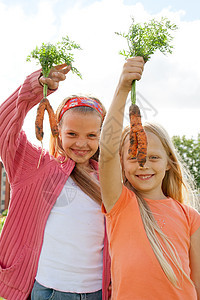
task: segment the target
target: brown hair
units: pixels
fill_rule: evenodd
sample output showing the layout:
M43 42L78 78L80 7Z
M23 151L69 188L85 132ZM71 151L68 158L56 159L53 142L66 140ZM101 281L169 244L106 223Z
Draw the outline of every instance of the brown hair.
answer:
M144 199L135 189L128 180L125 175L123 164L123 149L125 141L130 132L130 128L126 127L122 134L120 149L119 149L122 165L123 182L126 187L133 191L136 195L141 216L148 239L155 254L162 268L169 280L174 286L179 287L176 276L171 266L171 263L181 275L182 273L190 282L191 280L184 271L181 265L181 262L177 252L173 244L169 239L162 231L156 222L154 217L147 203ZM183 165L175 148L168 134L161 125L153 123L146 123L144 126L145 131L153 133L159 138L165 150L168 157L168 161L170 168L166 173L162 183L162 190L165 196L175 199L181 203L185 202L184 198L189 202L191 198L195 200L194 190L194 186L189 173ZM168 254L161 243L159 239L160 238L170 253Z
M98 179L95 180L94 176L91 176L89 172L90 170L87 168L80 167L77 163L75 166L71 174L71 176L76 183L81 189L84 192L94 200L99 203L101 203L101 195L99 183ZM86 95L71 95L63 100L57 109L56 116L57 120L59 120L60 114L65 104L71 99L75 97L86 97L89 99L93 99L97 101L101 105L103 112L104 117L103 118L94 108L85 106L70 108L70 110L76 111L80 112L84 114L90 113L94 113L100 116L102 120L101 126L106 113L105 108L99 99L95 97ZM56 159L60 156L64 157L63 162L68 159L62 145L61 141L59 137L54 137L51 133L50 139L49 150L50 154L54 156ZM91 159L98 161L99 153L99 147L96 152ZM62 117L59 123L58 121L58 127L62 127ZM96 174L95 178L98 178L98 174Z

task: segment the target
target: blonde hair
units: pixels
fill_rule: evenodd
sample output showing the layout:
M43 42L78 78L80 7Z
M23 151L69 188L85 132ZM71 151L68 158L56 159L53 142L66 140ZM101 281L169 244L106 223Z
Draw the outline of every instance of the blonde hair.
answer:
M122 163L123 181L124 185L135 193L138 203L142 220L143 222L146 233L152 248L163 270L169 280L175 287L179 287L177 278L171 265L172 264L181 275L186 277L191 282L192 282L188 275L184 271L181 265L181 262L177 252L173 244L169 239L162 231L158 225L147 203L139 193L135 190L126 177L123 167L123 149L125 141L130 132L130 128L126 127L123 132L119 151ZM165 150L168 157L168 161L170 168L166 173L162 183L162 190L165 196L175 199L181 203L184 203L186 198L188 203L195 202L194 185L190 173L183 164L167 132L161 125L153 123L146 123L144 126L145 132L149 132L155 134L161 142ZM160 241L159 238L161 239L165 246L169 251L169 255Z
M101 194L100 190L99 181L89 174L89 169L81 167L76 163L71 175L72 178L83 191L94 200L99 203L101 203ZM101 126L106 113L105 108L99 99L95 97L88 95L84 95L78 94L76 95L72 95L64 99L61 103L57 109L56 114L58 124L58 128L62 126L63 116L59 122L60 114L65 104L71 99L75 97L85 97L95 100L99 103L102 108L103 114L103 118L94 108L85 106L76 107L70 108L70 110L77 111L84 114L90 113L94 113L102 119ZM59 136L54 138L52 133L50 137L49 150L50 154L54 156L57 159L61 155L64 159L61 161L64 162L68 159L64 150ZM98 162L99 152L99 147L96 152L91 158ZM98 177L98 174L95 175Z

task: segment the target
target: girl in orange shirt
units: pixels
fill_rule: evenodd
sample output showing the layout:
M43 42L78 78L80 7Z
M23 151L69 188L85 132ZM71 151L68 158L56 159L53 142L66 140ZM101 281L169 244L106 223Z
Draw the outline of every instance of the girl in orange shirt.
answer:
M125 103L133 80L140 80L143 70L144 62L142 57L129 58L124 65L113 100L105 121L101 135L100 172L100 181L104 206L103 210L106 215L108 235L111 259L112 287L112 300L163 300L169 299L178 300L189 300L200 299L200 214L193 208L185 204L186 196L190 195L184 172L172 143L166 131L159 125L147 123L144 127L147 138L147 160L143 167L138 164L137 159L132 159L128 153L129 145L129 127L122 134Z

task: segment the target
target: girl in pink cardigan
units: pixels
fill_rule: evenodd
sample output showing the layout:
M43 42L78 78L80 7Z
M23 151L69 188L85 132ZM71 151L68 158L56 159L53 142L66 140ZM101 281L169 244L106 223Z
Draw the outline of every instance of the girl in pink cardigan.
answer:
M51 139L50 153L44 150L38 168L38 163L41 153L41 148L34 146L28 141L25 133L22 129L24 119L29 110L40 102L42 98L42 84L48 84L48 95L58 88L59 82L64 79L71 68L64 66L53 70L48 78L42 77L40 71L35 72L27 77L25 81L0 107L0 155L6 169L11 187L11 198L8 215L0 239L0 296L10 300L26 300L31 296L31 300L54 299L78 299L82 298L91 300L108 299L110 279L110 258L109 258L104 216L101 212L101 198L98 180L98 166L97 162L100 130L105 114L105 109L99 100L93 97L71 96L62 102L57 111L57 117L59 124L59 137Z

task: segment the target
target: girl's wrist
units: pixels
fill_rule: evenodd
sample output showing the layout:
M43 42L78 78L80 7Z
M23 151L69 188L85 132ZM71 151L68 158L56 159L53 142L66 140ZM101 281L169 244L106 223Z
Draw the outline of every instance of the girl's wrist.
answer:
M40 74L42 75L38 78L39 84L43 87L44 87L44 83L39 79L44 75ZM47 88L48 90L52 90L53 91L57 89L57 87L53 88L50 88L48 85L49 84L45 84L47 85Z
M39 78L38 76L38 81L41 86L44 87L44 84L40 81L42 80L40 80L43 75L41 72Z
M126 101L127 98L130 91L130 89L119 87L121 86L117 86L115 93L115 97L118 96L120 97L120 101L124 99Z

